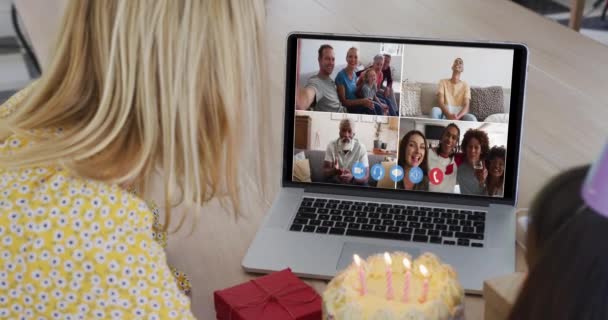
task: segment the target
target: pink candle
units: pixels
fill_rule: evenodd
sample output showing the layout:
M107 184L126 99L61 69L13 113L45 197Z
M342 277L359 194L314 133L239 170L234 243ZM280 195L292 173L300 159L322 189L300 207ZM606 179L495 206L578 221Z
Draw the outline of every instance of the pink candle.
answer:
M392 269L392 261L389 253L385 251L384 256L384 257L386 264L386 277L387 281L386 294L386 299L388 300L392 300L394 296L393 290Z
M360 287L360 295L364 295L367 293L366 280L364 271L362 266L361 265L361 261L360 257L356 254L355 253L354 258L355 263L357 266L359 275Z
M427 269L424 265L419 265L419 269L421 273L424 277L423 288L422 294L418 301L421 303L425 303L427 299L429 287L429 279L428 277L429 273Z
M403 302L406 303L409 301L409 293L411 274L410 268L411 270L411 265L410 261L406 258L403 258L403 263L406 269L404 285L403 298Z

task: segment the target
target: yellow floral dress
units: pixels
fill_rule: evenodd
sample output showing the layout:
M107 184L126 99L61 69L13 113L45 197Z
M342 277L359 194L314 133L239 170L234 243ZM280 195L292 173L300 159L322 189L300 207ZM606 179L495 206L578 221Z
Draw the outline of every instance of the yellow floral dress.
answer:
M166 239L155 231L153 214L146 202L117 186L84 179L59 166L46 166L11 170L0 168L0 319L193 319L188 298L180 291L172 271L167 265L164 250L157 240ZM13 135L0 142L0 154L10 154L33 143L26 138ZM0 107L0 118L13 112L15 103L28 94L26 90L17 94ZM185 288L188 280L182 280Z
M148 201L147 203L150 209L152 210L154 218L153 227L153 237L158 244L163 248L167 248L167 232L163 230L163 226L160 222L160 216L159 207L152 201ZM191 286L190 281L186 274L173 267L170 266L171 271L177 283L178 287L182 292L188 296L192 295L191 294Z

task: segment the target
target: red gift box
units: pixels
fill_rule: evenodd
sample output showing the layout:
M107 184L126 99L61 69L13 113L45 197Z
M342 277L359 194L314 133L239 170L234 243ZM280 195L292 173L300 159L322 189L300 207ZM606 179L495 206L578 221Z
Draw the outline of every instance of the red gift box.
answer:
M317 320L322 318L321 303L321 298L316 292L293 274L289 268L227 289L219 290L214 292L214 301L216 312L216 319L221 320L257 320L261 319L268 320Z

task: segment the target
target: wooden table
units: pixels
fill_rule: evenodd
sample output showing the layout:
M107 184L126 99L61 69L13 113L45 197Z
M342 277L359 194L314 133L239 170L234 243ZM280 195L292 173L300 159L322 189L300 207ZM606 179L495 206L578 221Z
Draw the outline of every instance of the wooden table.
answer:
M275 147L267 156L273 170L268 185L267 199L272 199L278 189L281 156L280 152L285 66L285 38L290 31L311 31L341 33L464 39L517 41L526 43L530 49L530 62L521 164L519 207L527 207L534 195L550 177L567 168L589 162L598 155L608 135L608 89L608 65L603 62L608 54L608 48L573 31L509 1L497 0L431 0L417 1L387 0L380 3L363 0L267 0L267 55L270 65L271 104L274 112L268 116L274 125L272 139ZM212 291L249 280L253 276L242 271L240 263L271 202L251 190L250 180L243 180L245 208L242 217L236 221L215 202L204 207L192 235L188 225L170 237L167 253L169 262L183 270L191 277L193 286L193 312L201 319L214 319ZM47 47L53 32L49 29L28 26L35 49ZM483 319L483 298L467 296L466 305L467 320ZM35 12L47 12L44 6L53 6L53 1L20 0L22 16L28 16L28 8L36 7ZM307 281L320 291L326 285L321 281ZM518 270L523 269L523 259L518 258ZM35 25L36 19L23 19Z
M485 301L485 320L499 320L508 319L510 312L516 301L526 277L526 273L517 272L512 274L506 275L486 281L484 284L483 293Z

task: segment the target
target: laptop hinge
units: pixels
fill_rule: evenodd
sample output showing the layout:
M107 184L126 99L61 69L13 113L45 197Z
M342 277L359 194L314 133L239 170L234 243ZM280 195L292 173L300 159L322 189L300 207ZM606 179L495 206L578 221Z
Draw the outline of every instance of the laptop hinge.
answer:
M463 198L459 195L447 194L423 194L415 192L409 193L404 192L394 193L372 190L363 190L357 189L355 194L352 190L348 190L345 188L339 188L312 186L304 188L304 191L308 193L318 193L339 195L368 197L379 198L390 200L426 202L436 203L462 205L487 207L492 203L488 200L480 199Z

